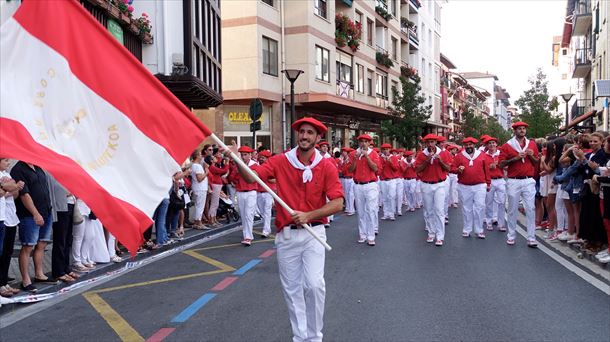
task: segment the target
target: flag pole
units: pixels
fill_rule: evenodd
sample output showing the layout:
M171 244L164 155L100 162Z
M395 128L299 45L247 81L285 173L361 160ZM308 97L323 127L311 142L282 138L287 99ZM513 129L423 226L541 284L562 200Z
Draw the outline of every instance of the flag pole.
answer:
M262 181L258 175L254 172L232 151L228 148L224 142L217 137L213 132L210 136L219 146L228 151L229 151L232 158L242 169L246 170L247 173L254 178L256 182L264 188L266 192L270 194L288 213L292 215L294 213L293 209L288 206L269 186ZM332 250L331 246L329 245L317 235L315 231L311 228L309 224L306 223L301 226L306 230L320 243L329 251Z

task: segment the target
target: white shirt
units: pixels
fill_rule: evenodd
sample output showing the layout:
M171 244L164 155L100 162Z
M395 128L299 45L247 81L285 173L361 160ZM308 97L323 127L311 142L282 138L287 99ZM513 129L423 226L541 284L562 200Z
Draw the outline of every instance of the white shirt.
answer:
M196 175L199 174L205 174L204 169L202 165L198 163L193 163L191 169L192 186L192 190L195 192L206 192L208 187L208 185L207 176L203 181L199 182L198 183Z
M16 209L13 196L9 195L8 197L4 197L0 198L0 221L4 221L5 226L9 227L13 227L18 225L20 221L19 220L16 213ZM12 178L8 172L4 171L0 171L0 178L7 177Z

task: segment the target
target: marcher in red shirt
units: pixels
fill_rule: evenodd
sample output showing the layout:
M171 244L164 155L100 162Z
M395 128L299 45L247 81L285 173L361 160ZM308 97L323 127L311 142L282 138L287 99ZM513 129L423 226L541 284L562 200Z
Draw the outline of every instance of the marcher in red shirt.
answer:
M383 207L383 213L382 220L395 220L397 194L397 183L400 170L397 157L391 154L390 150L393 149L391 145L386 143L381 145L382 152L381 156L382 169L380 177L381 183L381 192Z
M237 198L239 210L242 222L243 239L241 243L245 246L250 246L253 239L253 229L254 215L256 211L257 199L257 191L258 185L255 183L249 183L246 178L243 177L240 172L231 172L231 181L235 186L237 193ZM259 165L251 157L251 153L255 151L248 146L241 146L238 151L240 154L242 159L251 169L255 169ZM232 167L237 168L236 163Z
M452 170L448 174L450 186L449 185L448 200L448 205L454 208L458 208L458 194L457 187L458 189L457 177L457 173ZM460 149L460 147L452 144L449 144L446 148L450 153L452 157L452 163L453 159Z
M441 247L444 243L445 225L445 203L446 189L445 182L447 178L447 174L450 169L451 161L450 153L442 150L436 145L438 138L435 134L428 134L423 139L427 147L418 155L415 163L415 167L420 176L422 182L421 187L424 205L424 217L428 234L427 242L431 243L436 239L436 245Z
M497 139L493 137L488 137L484 142L486 149L486 153L489 159L491 183L491 188L486 197L486 222L487 230L492 231L495 225L499 226L499 230L503 232L507 230L506 225L506 181L504 178L504 170L499 166L501 153L497 146Z
M416 207L418 207L416 197L417 175L415 169L415 160L413 157L414 152L409 150L405 152L404 157L401 162L403 166L403 175L404 193L407 211L414 212Z
M358 219L359 243L367 242L369 246L375 246L375 231L378 230L378 219L379 187L377 183L377 173L379 169L380 159L378 154L369 146L373 139L367 134L358 135L359 148L350 154L352 162L350 170L353 174L356 203L356 208Z
M539 152L535 141L526 138L526 133L528 124L524 122L517 122L512 125L515 136L501 147L499 159L501 168L507 167L508 227L507 244L514 245L516 236L517 215L519 202L520 198L522 200L527 221L527 245L530 247L537 247L537 243L535 233L535 196L536 192L534 179L539 161Z
M313 229L322 239L326 239L324 224L327 216L339 212L343 204L343 195L336 168L331 160L323 158L320 152L313 148L327 130L323 124L312 118L302 118L292 123L292 128L297 131L298 146L286 153L272 157L255 171L263 179L275 177L278 187L278 194L295 212L291 215L282 208L278 208L276 223L277 230L276 243L279 271L295 341L322 341L323 336L322 331L325 296L324 267L325 261L325 248L299 225L309 223ZM250 182L255 180L240 168L240 172Z
M257 184L258 185L257 192L257 204L258 210L263 220L263 227L261 237L266 239L271 233L271 225L272 215L273 197L262 186ZM272 156L271 152L267 150L262 150L258 155L258 161L260 166L266 163L268 159ZM277 191L275 178L268 178L266 179L262 179L268 187L272 189L273 191Z
M343 147L341 155L338 162L339 171L339 175L342 185L344 194L345 204L345 212L347 216L351 216L355 214L355 199L354 188L353 173L354 172L350 171L352 161L348 155L354 150L349 147Z
M478 141L474 138L468 137L462 141L464 148L462 152L457 154L453 160L452 169L456 170L458 175L458 191L462 205L463 219L463 228L462 237L469 237L473 229L478 238L485 239L485 234L483 229L486 194L491 185L491 179L489 173L489 160L485 152L475 149L475 145Z

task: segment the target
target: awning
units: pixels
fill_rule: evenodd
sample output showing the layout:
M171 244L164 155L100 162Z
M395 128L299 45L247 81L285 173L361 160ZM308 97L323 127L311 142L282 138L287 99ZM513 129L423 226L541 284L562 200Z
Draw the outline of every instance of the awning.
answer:
M567 129L566 128L565 126L560 127L559 131L565 131L573 127L593 116L597 113L597 110L593 110L591 111L586 113L582 115L571 121L568 125Z

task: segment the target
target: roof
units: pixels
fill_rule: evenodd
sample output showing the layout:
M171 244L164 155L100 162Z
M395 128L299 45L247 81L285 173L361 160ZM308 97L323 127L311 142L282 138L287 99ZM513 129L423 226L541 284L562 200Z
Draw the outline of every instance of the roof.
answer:
M449 69L456 69L456 68L455 64L450 61L445 55L441 53L440 55L440 59L441 63L445 65Z
M497 76L493 74L489 74L487 71L486 73L480 72L465 72L460 74L467 79L487 78L493 77L496 80L498 80Z

